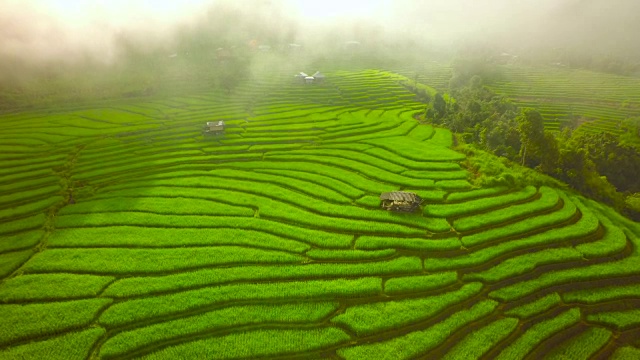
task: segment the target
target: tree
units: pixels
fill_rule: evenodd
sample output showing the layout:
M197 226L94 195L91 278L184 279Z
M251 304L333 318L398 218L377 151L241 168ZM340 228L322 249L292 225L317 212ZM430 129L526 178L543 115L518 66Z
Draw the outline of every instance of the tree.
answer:
M447 111L447 106L446 102L443 97L440 93L436 93L434 97L432 106L436 114L436 119L441 119L446 115Z
M544 147L544 142L545 138L544 133L544 122L542 116L538 111L526 107L522 112L521 116L518 117L518 130L520 134L522 147L521 148L520 154L522 165L528 165L531 167L535 167L541 163L541 152Z

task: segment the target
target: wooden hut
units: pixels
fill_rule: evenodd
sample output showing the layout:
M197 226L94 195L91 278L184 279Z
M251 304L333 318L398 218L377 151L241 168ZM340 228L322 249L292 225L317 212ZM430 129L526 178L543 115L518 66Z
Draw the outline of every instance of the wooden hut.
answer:
M417 194L409 192L399 191L395 191L393 192L385 192L380 195L381 207L387 210L393 211L406 212L412 212L418 209L423 200Z
M224 133L225 128L225 124L224 121L211 121L213 122L208 122L206 123L205 132L208 133L215 134Z

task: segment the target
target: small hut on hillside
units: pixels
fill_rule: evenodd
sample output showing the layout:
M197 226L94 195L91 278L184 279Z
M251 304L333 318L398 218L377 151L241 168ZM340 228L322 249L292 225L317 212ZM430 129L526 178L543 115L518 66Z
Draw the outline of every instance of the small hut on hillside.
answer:
M309 75L303 72L298 73L295 77L296 79L302 83L306 84L310 84L319 83L323 82L325 78L325 75L324 75L318 71L312 75Z
M305 82L305 78L309 76L309 75L303 72L299 72L299 73L295 75L296 82L297 81L301 83L303 83Z
M417 194L409 192L399 191L395 191L393 192L385 192L380 195L381 207L387 210L393 211L406 212L412 212L418 209L423 200Z
M319 82L323 82L326 76L318 71L316 71L312 76L315 80L315 81Z
M214 134L220 134L224 133L225 127L225 122L223 121L214 121L212 122L207 122L206 125L205 129L205 133Z

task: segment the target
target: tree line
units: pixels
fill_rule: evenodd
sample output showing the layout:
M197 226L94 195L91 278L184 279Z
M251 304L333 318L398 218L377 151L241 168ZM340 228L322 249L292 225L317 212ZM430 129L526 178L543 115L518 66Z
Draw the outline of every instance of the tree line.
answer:
M607 132L591 133L566 126L559 133L545 130L543 116L535 109L519 108L509 101L484 87L482 77L475 75L462 80L458 77L456 81L457 86L452 86L448 102L440 92L431 98L423 116L428 121L448 127L467 143L498 156L503 157L563 181L587 196L610 205L635 219L640 220L640 146L640 119L629 119L621 124L622 133L616 134Z

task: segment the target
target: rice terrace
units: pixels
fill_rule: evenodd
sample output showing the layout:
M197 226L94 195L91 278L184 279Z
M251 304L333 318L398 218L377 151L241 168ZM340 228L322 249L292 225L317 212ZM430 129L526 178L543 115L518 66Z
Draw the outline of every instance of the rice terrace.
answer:
M539 104L520 91L527 86L518 77L543 77L543 67L499 64L509 75L483 84L469 73L462 88L446 85L461 69L441 59L403 63L392 56L375 62L365 46L350 42L332 58L313 62L324 66L311 77L294 62L303 58L288 54L291 63L277 65L283 50L255 46L250 55L254 75L210 85L201 65L177 75L158 71L162 83L140 86L137 92L47 104L45 98L24 100L25 90L3 98L0 122L0 359L460 359L640 359L640 223L633 220L634 184L624 191L626 201L614 202L623 192L596 194L562 182L565 173L546 172L544 158L537 167L528 165L538 153L525 125L545 124L544 137L558 136L569 115L536 117ZM521 136L518 151L503 154L474 138L479 126L457 127L463 112L507 103L515 101ZM560 77L583 76L585 83L601 78L605 88L612 78L627 84L629 105L613 115L578 127L575 132L632 135L617 125L637 115L638 78L631 75L610 76L596 70L556 69ZM239 62L238 49L213 51L216 66L224 69ZM607 111L595 101L580 105L593 119ZM186 53L162 57L169 70Z

